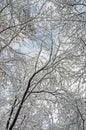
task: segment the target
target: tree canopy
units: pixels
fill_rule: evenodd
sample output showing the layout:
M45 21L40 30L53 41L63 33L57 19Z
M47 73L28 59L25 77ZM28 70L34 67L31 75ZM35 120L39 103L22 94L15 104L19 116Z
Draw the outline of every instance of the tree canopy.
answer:
M1 130L38 130L85 130L86 126L86 60L86 10L86 0L0 0L0 126Z

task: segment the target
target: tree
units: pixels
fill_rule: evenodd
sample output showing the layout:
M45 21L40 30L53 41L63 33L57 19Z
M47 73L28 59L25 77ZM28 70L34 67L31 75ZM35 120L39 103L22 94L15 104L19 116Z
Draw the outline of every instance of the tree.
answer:
M86 32L85 28L86 24L86 17L85 19L86 12L85 8L86 4L85 0L52 0L41 0L41 2L38 0L27 0L23 1L17 0L4 0L0 2L0 26L1 24L0 33L0 77L1 81L0 82L1 86L0 91L2 92L0 96L1 101L0 105L1 109L1 123L0 125L4 130L5 126L7 130L18 129L64 129L85 129L85 102L84 102L86 94L85 91L85 57L86 41L85 36ZM5 115L6 119L3 119Z

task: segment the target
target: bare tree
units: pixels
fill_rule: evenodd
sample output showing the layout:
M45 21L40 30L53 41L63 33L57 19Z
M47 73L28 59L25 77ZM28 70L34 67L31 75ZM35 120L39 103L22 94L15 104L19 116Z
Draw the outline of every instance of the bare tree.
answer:
M70 130L72 129L85 130L86 122L86 115L85 111L86 107L85 101L86 95L86 90L85 86L86 80L86 37L85 39L86 31L86 1L84 0L35 0L1 0L0 3L0 86L1 84L0 91L1 91L0 96L1 101L0 106L1 109L0 114L1 114L0 119L1 124L0 125L2 129L10 130L17 129L21 130L24 129L38 129L66 129Z

